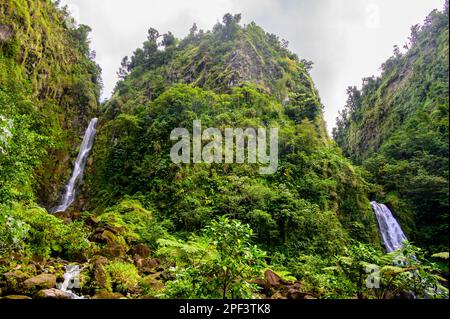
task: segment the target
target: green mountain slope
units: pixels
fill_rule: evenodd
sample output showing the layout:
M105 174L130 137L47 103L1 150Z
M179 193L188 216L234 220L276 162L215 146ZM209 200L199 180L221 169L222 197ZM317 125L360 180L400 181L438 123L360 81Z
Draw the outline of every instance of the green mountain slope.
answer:
M383 72L380 78L366 78L361 92L355 88L349 88L349 99L346 107L338 121L338 126L334 133L335 140L342 148L345 154L366 168L372 174L371 181L383 186L385 194L380 194L380 199L388 202L398 216L410 239L420 245L431 246L435 249L447 249L448 245L448 159L449 155L448 132L449 38L448 4L443 12L434 11L427 18L423 26L413 26L408 51L403 54L397 49L394 55L382 65Z
M131 59L125 58L119 71L120 80L110 100L99 106L100 72L89 49L88 26L74 27L68 14L53 1L0 0L0 298L12 299L74 297L58 288L71 266L78 265L80 272L71 291L87 298L279 298L300 299L323 298L401 298L400 293L414 291L417 297L449 298L441 275L449 272L445 266L427 262L424 251L408 244L392 254L384 255L368 196L379 188L366 181L366 172L351 163L326 133L319 95L309 74L311 63L300 59L287 49L287 42L267 33L255 24L240 26L240 15L225 15L223 21L207 33L194 27L185 39L179 40L170 33L162 35L150 28L148 39ZM201 121L203 129L214 126L221 134L228 128L279 128L279 160L274 174L260 174L261 164L218 163L174 164L169 153L176 141L169 139L173 129L183 127L192 132L194 120ZM92 117L99 117L95 142L74 204L65 212L47 213L55 204L73 168L83 134ZM366 284L378 266L381 271L380 289L374 289ZM448 258L447 252L431 258Z
M22 200L35 199L48 208L55 205L60 191L71 172L70 158L76 157L76 149L80 143L80 136L84 131L90 119L98 109L98 100L100 88L100 70L91 59L87 39L89 28L81 25L77 29L70 26L70 18L67 13L56 8L52 1L24 1L2 0L0 7L0 131L8 129L11 134L1 139L1 146L3 151L0 155L0 203Z
M126 195L134 196L157 211L160 218L170 222L177 231L195 231L207 224L215 216L225 215L245 221L256 231L259 241L267 245L286 245L298 252L319 252L333 254L352 237L368 242L377 240L377 233L371 209L366 195L367 187L359 172L344 159L325 133L321 103L307 69L309 64L288 51L276 36L268 34L253 23L243 27L238 24L240 16L226 15L223 24L217 24L211 32L193 31L188 37L180 41L169 34L161 36L162 44L158 50L158 32L151 29L142 49L138 49L128 63L124 60L122 74L126 75L105 107L105 117L94 150L94 164L91 178L93 207L113 204ZM169 138L173 128L183 127L192 132L192 120L201 120L203 128L216 127L223 131L227 127L242 128L279 127L279 170L273 175L260 175L255 164L173 164L170 159L170 149L174 143Z

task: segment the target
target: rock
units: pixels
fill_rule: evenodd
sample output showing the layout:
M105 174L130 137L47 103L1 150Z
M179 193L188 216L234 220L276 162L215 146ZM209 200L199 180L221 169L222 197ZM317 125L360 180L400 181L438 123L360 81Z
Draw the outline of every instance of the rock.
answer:
M156 290L161 290L165 287L162 281L161 282L161 278L158 274L157 276L153 275L149 275L142 279L143 284L148 286Z
M277 292L271 296L271 299L288 299L284 296L283 296L281 292Z
M21 293L23 292L21 287L23 282L30 277L30 276L19 270L14 270L16 271L12 271L4 273L3 273L1 277L0 284L2 286L4 295L5 294L10 294Z
M36 293L35 297L39 299L71 299L71 298L70 294L55 288L50 288L52 289L43 289Z
M28 291L33 291L42 289L46 289L53 288L56 284L56 276L52 274L41 274L39 275L28 279L23 282L23 287Z
M131 250L131 254L134 256L138 255L137 256L146 259L144 258L148 258L150 255L151 251L149 247L143 244L137 244L139 245L135 245Z
M117 241L116 235L112 232L109 230L104 230L100 237L102 239L104 243L113 243Z
M10 296L6 296L1 299L5 299L16 300L23 299L32 299L31 297L23 295L8 295Z
M85 224L92 227L96 227L99 223L99 220L94 216L90 216L85 222Z
M260 287L263 288L266 286L266 283L264 279L260 278L255 278L257 279L254 279L251 283L255 284Z
M303 298L305 294L294 288L288 288L288 290L286 294L287 299L305 299Z
M267 285L270 287L278 286L282 281L281 277L272 271L270 270L266 270L264 274L265 280Z
M120 299L125 297L123 295L119 293L115 293L104 290L100 290L102 291L99 291L94 295L92 299Z
M5 42L12 38L14 34L13 28L11 26L7 25L0 24L0 43L3 42Z
M97 242L102 243L106 243L106 246L101 250L100 254L106 257L111 258L115 258L124 257L128 250L128 246L126 245L125 241L122 236L117 236L110 230L106 229L100 234L95 234L93 239Z
M127 249L125 246L115 243L108 243L100 252L100 254L106 257L111 258L116 258L123 257L126 253Z
M134 259L134 262L136 266L141 272L148 273L155 273L156 271L156 269L155 268L160 265L160 260L157 258L149 259L145 259L138 257Z
M109 263L108 259L102 256L97 256L93 258L93 278L100 288L107 288L107 274L104 267Z

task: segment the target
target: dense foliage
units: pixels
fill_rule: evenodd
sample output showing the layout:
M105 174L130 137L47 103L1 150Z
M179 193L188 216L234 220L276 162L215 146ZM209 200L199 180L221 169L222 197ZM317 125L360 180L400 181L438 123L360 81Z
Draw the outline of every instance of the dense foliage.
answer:
M449 177L448 173L449 161L449 92L448 61L449 57L448 2L443 12L433 11L426 19L422 26L414 25L405 54L396 47L395 54L382 65L383 74L379 77L365 79L361 90L350 88L348 102L338 121L338 125L334 133L335 140L342 148L344 153L371 173L371 181L383 186L384 192L378 196L383 201L387 202L396 213L409 238L416 243L436 251L448 248Z
M195 24L186 38L179 40L171 33L160 35L156 29L149 29L147 41L130 58L125 57L118 73L121 78L110 100L99 106L100 71L89 48L89 27L75 24L64 8L54 1L0 0L0 295L9 298L48 297L56 291L42 288L55 288L73 263L82 266L78 284L70 289L77 294L98 298L398 298L412 293L419 298L448 298L446 283L448 253L433 250L433 257L407 242L401 250L387 255L383 253L369 198L370 193L380 193L381 187L367 181L367 177L384 186L399 212L407 212L410 203L400 196L404 185L386 186L360 157L372 175L351 163L326 133L320 98L309 73L312 64L289 51L287 42L251 23L245 26L240 25L241 16L228 14L209 31L198 30ZM259 164L218 163L174 164L170 157L170 133L174 128L183 127L192 132L194 120L201 120L202 128L217 127L222 134L226 128L279 128L279 163L275 174L260 175ZM84 130L93 116L99 117L98 133L76 202L65 212L50 214L71 171ZM440 153L445 146L435 141L436 133L449 134L440 114L448 114L448 101L439 94L446 90L433 76L441 79L442 57L431 56L434 71L428 75L434 91L426 105L430 128L422 130ZM423 185L416 188L415 198L436 201L434 189L447 181L440 170L446 159L435 166L436 174L431 176L427 165L439 156L433 152L424 159L414 152ZM440 31L442 14L434 13L429 23L441 47L446 34ZM395 148L379 152L395 171L399 164L388 156ZM417 119L408 124L410 131L419 128ZM392 76L400 67L396 61L388 73ZM345 135L341 126L337 140L341 145ZM429 59L431 45L420 59ZM366 98L355 90L354 97ZM350 155L348 147L342 146L346 155ZM346 120L345 129L354 124ZM402 163L408 170L414 165ZM62 299L68 296L59 290Z
M98 100L100 88L100 70L92 60L87 41L89 27L81 25L75 28L70 22L67 11L57 9L57 4L49 0L43 1L24 1L2 0L0 4L0 203L7 203L17 200L37 200L47 207L55 204L58 198L60 189L70 174L71 165L69 161L80 142L80 135L84 130L90 118L98 108Z

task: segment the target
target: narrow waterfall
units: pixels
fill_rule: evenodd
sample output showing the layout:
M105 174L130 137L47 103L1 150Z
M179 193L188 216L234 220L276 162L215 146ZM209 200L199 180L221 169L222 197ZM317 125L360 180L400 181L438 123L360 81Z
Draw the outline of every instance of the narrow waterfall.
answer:
M75 288L79 288L80 273L82 269L77 265L73 265L75 266L68 266L66 267L66 271L64 275L64 282L63 282L56 287L68 295L71 299L84 299L84 298L77 295L70 290L70 289Z
M85 133L74 167L71 178L66 185L60 204L51 211L52 213L61 212L65 212L75 199L76 189L78 185L82 179L84 170L88 157L93 145L96 132L97 118L93 118L90 122L88 127Z
M402 247L403 242L407 239L400 226L394 217L392 213L386 205L375 202L371 202L371 205L374 211L377 220L383 243L385 246L388 253L396 250Z

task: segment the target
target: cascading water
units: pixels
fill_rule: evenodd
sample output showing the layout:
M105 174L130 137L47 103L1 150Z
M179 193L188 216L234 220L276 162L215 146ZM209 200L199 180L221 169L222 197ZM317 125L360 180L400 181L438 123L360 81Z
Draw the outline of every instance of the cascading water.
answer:
M66 268L66 272L64 275L64 282L58 285L58 289L62 291L68 296L72 299L84 299L84 298L77 295L70 290L72 288L79 288L79 279L80 273L82 269L77 265L73 265L75 266L67 266Z
M402 247L403 243L407 239L400 226L394 217L392 213L386 205L375 202L370 202L376 216L383 243L388 253L396 250Z
M93 145L96 132L97 118L93 118L90 122L83 139L78 156L75 163L72 175L65 188L60 204L51 211L52 213L61 212L65 212L75 199L76 189L77 186L82 179L84 170L88 157Z

